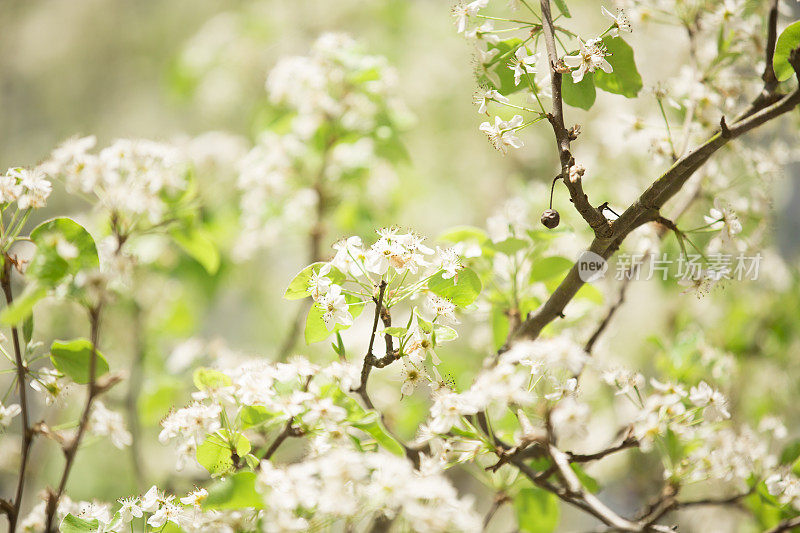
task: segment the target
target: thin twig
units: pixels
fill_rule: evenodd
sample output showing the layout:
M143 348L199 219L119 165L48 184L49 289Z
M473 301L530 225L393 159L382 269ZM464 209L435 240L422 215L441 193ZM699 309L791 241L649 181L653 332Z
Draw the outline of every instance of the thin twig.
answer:
M50 490L46 508L46 532L55 533L58 524L54 524L59 501L63 494L80 444L89 424L92 408L96 396L106 389L97 387L96 378L98 351L97 347L99 336L100 319L101 307L97 306L89 310L91 334L90 332L91 352L89 366L89 378L87 388L87 399L79 423L77 433L64 449L65 459L65 464L56 493Z
M374 410L374 406L367 392L367 384L370 373L373 367L378 365L377 359L374 355L373 350L378 324L381 319L384 295L387 285L386 281L382 280L379 286L379 293L378 297L375 301L375 310L373 323L368 350L363 363L361 374L360 386L352 391L359 394L367 408Z
M294 417L290 416L283 428L267 450L261 459L263 461L269 461L274 454L284 441L289 437L300 437L305 434L302 430L294 426ZM309 376L306 380L302 388L303 392L307 392L313 376Z
M617 452L636 447L638 447L639 443L637 439L631 436L627 436L623 441L616 445L591 454L575 454L567 451L568 460L572 463L583 463L590 462L602 459Z
M294 419L293 417L288 420L283 429L272 443L263 456L262 461L269 461L274 454L284 441L289 437L301 436L302 432L293 426Z
M562 75L556 67L559 60L555 42L554 28L549 0L541 0L543 31L550 67L550 71L552 98L552 111L547 117L552 127L556 140L561 168L560 176L567 187L573 204L579 213L598 236L607 237L611 235L611 226L600 210L592 206L583 190L581 177L579 173L569 172L575 162L570 150L571 135L565 126L562 97Z
M27 397L26 384L27 367L23 359L18 330L16 326L11 327L17 377L17 384L21 413L21 429L22 437L20 453L21 457L14 500L11 506L3 506L9 517L9 528L12 533L16 531L23 495L28 460L33 438L33 433L30 427L30 415ZM11 271L15 261L6 254L4 260L0 280L7 304L10 308L13 302L13 297L11 285Z
M511 501L510 497L504 492L499 492L495 497L492 504L490 508L487 512L483 521L483 531L487 531L489 524L496 514L499 509L507 502Z

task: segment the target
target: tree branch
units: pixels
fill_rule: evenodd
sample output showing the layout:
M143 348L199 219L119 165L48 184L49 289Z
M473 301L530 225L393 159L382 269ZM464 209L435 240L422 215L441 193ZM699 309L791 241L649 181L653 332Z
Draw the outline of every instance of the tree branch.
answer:
M293 426L294 418L290 417L283 429L272 443L265 453L261 460L264 461L269 461L280 446L288 437L298 437L303 435L302 431Z
M486 514L483 523L483 531L487 531L489 524L498 511L503 505L512 500L507 494L503 492L499 492L495 497L492 504L490 508Z
M10 505L2 505L8 515L10 531L15 532L22 501L28 460L33 438L33 433L30 426L30 415L27 397L26 382L27 368L23 359L18 330L16 326L11 327L15 359L18 394L20 399L22 440L20 453L21 457L14 500ZM6 300L7 306L11 306L13 302L13 297L11 285L11 276L12 268L16 261L5 253L0 281Z
M769 12L767 26L767 40L765 46L765 65L762 79L764 82L764 89L762 94L765 98L773 95L779 84L775 74L773 64L774 55L777 39L777 25L779 0L772 0L772 4Z
M737 121L729 127L725 137L719 131L697 149L678 160L647 189L639 197L612 225L612 237L595 237L588 249L606 259L615 253L622 241L632 231L643 224L657 219L661 207L681 189L687 181L712 155L729 141L739 137L763 124L792 110L800 103L800 86L792 92L783 96L775 102ZM512 340L536 338L545 326L563 314L564 309L584 283L579 276L579 266L577 262L550 297L538 310L526 319L512 336ZM800 48L790 53L790 62L800 80Z
M55 533L58 525L54 523L59 501L64 492L80 444L89 424L93 404L96 397L109 387L98 387L96 374L97 368L97 358L101 307L97 306L89 310L90 320L91 353L89 365L89 376L87 398L80 420L77 433L64 449L65 459L65 465L58 488L55 494L50 488L46 509L46 532Z
M594 231L597 236L607 237L611 235L611 226L600 210L592 206L583 190L582 183L582 169L578 170L570 150L571 134L565 127L561 86L562 82L561 74L556 68L559 59L555 43L554 25L549 0L541 0L542 26L549 62L552 96L552 111L547 117L553 129L559 154L561 169L560 177L567 187L573 204L579 213Z
M568 460L572 463L584 463L599 460L618 452L631 448L638 447L639 443L637 439L630 435L617 445L613 446L592 454L575 454L567 451Z
M374 355L373 349L379 321L387 328L391 326L391 316L388 310L383 305L387 282L383 279L380 284L378 297L373 299L376 305L372 329L367 353L362 367L360 385L350 391L358 394L366 407L377 412L386 430L403 448L408 459L414 464L415 468L420 468L420 449L408 445L386 426L384 414L376 409L368 393L367 388L368 381L372 368L382 368L398 360L399 354L393 349L393 339L388 333L384 335L384 339L386 347L386 353L384 357L379 358Z
M385 363L374 356L373 350L378 324L383 315L383 301L387 284L385 280L382 280L379 286L379 293L378 298L374 300L376 305L373 323L368 350L363 363L360 384L358 388L352 390L352 392L356 392L362 399L367 408L374 410L374 406L367 392L367 384L372 368L386 366L389 362ZM389 347L387 344L387 356L389 356Z

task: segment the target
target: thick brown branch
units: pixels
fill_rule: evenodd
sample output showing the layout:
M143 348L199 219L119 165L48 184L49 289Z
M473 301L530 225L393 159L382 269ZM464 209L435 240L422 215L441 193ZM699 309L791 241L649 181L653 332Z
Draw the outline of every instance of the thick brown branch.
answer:
M609 238L596 236L588 249L606 259L615 253L623 239L632 231L643 224L658 219L661 207L679 191L693 174L720 148L730 140L739 137L765 123L794 109L800 102L800 86L791 93L783 96L779 100L740 120L729 126L728 133L725 137L719 132L694 151L681 158L650 186L613 224L613 235ZM546 325L563 314L564 309L584 283L579 276L579 266L577 262L550 297L539 309L525 320L513 335L514 340L524 338L535 339ZM790 56L790 61L796 72L800 74L800 50L794 50Z

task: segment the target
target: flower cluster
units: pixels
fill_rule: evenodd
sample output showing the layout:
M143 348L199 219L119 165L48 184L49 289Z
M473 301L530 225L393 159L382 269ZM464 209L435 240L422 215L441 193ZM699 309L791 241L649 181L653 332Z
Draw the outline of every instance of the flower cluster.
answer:
M305 531L323 523L366 516L389 519L403 529L421 532L434 531L474 531L480 529L480 522L469 499L460 498L448 480L437 472L417 472L407 460L385 452L360 453L351 449L337 448L293 465L277 467L264 462L258 475L258 482L270 507L266 512L268 526L266 531Z
M465 417L487 410L501 413L511 407L528 407L540 401L555 402L571 396L575 391L577 382L574 376L580 372L587 359L585 352L564 335L554 338L515 343L512 348L501 355L497 361L477 375L469 389L461 393L442 387L435 395L427 430L436 434L447 434L454 426L462 428L470 424ZM573 406L568 404L574 400L570 398L567 406L557 408L558 416L565 415ZM558 430L570 433L576 432L565 423Z
M44 207L52 189L52 185L47 175L41 167L30 169L20 168L9 168L6 173L0 177L0 204L9 204L16 202L19 209L24 210Z
M162 423L161 442L178 439L182 462L194 454L211 473L230 474L236 465L220 469L220 464L230 460L230 449L242 454L240 460L258 471L258 488L267 506L256 516L268 531L305 530L319 523L340 519L383 516L406 523L416 531L470 531L477 520L468 500L461 499L437 469L417 472L408 460L382 451L373 451L363 434L378 431L373 413L367 413L342 391L350 391L359 383L359 368L338 361L323 368L296 357L289 363L246 362L234 368L225 370L198 369L194 378L200 389L194 393L195 403L172 413ZM219 515L200 513L196 506L207 494L196 492L177 502L153 488L140 499L122 500L123 507L118 514L126 520L148 513L147 524L156 528L170 521L189 531L207 530L211 519L217 524L226 523ZM259 460L255 447L251 452L249 436L256 445L259 433L275 428L291 428L292 436L309 436L311 455L301 462L287 466L275 466L266 458ZM210 451L209 442L221 450L211 461L200 458Z
M233 450L245 450L240 459L257 465L258 457L246 454L250 449L250 439L259 439L258 431L271 430L290 422L294 433L313 436L314 448L323 449L351 435L361 433L355 428L364 423L370 416L342 391L349 391L358 385L360 371L356 366L338 362L322 367L312 364L305 359L298 357L287 363L273 363L251 360L229 369L219 370L200 368L195 371L195 380L199 390L193 393L194 403L171 413L162 421L161 442L176 441L178 446L177 468L181 469L197 455L198 449L231 445ZM218 469L220 464L228 464L232 469L231 452L223 453L211 463L200 463L218 473L226 472L226 467Z
M542 30L540 15L525 3L525 8L537 19L527 22L516 15L509 17L481 14L489 5L488 0L477 0L472 2L459 4L453 11L458 31L475 44L479 64L478 73L481 86L476 99L481 114L488 114L488 103L492 102L502 107L534 114L534 118L526 123L522 114L515 114L510 120L497 115L493 122L483 122L479 127L488 137L493 146L506 155L508 147L519 148L524 145L516 134L529 125L545 118L547 113L541 99L552 97L550 84L551 68L546 51L538 49ZM627 17L620 9L616 16L601 6L602 14L611 19L611 25L599 36L585 40L560 26L555 26L558 40L565 53L554 66L561 73L571 72L573 84L581 83L586 75L601 70L606 73L612 73L614 69L606 58L611 55L603 38L618 38L621 32L631 32L631 26ZM512 103L508 96L521 90L529 97L520 103ZM561 37L576 41L577 51L571 53L564 45ZM525 38L500 38L517 31L523 33ZM510 24L509 28L495 30L495 21ZM527 106L529 101L535 103L533 108Z
M10 425L14 417L18 416L21 412L21 408L19 404L4 405L0 402L0 425L6 427Z
M432 384L440 381L439 377L426 371L424 364L429 357L434 366L440 362L435 352L436 344L457 339L457 332L447 324L457 323L456 307L470 305L481 290L480 281L474 272L462 265L462 257L455 248L433 249L424 244L424 238L413 233L401 233L397 227L378 229L379 239L366 248L360 237L354 236L338 241L333 247L336 252L330 262L310 265L294 278L287 291L287 297L294 298L310 296L315 303L307 319L307 329L321 321L322 339L334 330L349 327L367 304L374 303L385 309L383 334L399 339L394 357L403 359L405 365L403 393L410 394L417 384L426 380ZM423 294L426 298L423 310L414 307L405 327L391 326L389 310L402 301L419 299Z
M96 153L90 152L96 146L96 138L92 136L68 140L53 151L49 159L42 166L50 174L64 179L69 189L82 194L90 194L97 198L98 206L108 213L119 234L128 235L135 230L146 230L152 227L169 222L176 203L188 187L188 164L180 149L172 146L148 140L119 139Z
M73 502L67 497L61 497L57 513L59 523L72 517L90 523L96 521L95 531L112 533L134 530L134 521L141 520L145 525L143 531L161 530L170 523L189 533L198 533L252 531L257 531L258 510L203 510L201 504L209 493L204 489L196 489L180 499L153 486L143 495L118 500L119 507L114 511L115 506L109 503L91 502ZM45 530L46 503L41 501L21 523L22 532L38 533Z
M2 214L2 223L0 223L0 248L7 250L21 232L33 209L44 207L52 189L50 178L42 166L28 169L17 167L8 169L5 174L0 175L0 210ZM13 204L16 208L9 209Z

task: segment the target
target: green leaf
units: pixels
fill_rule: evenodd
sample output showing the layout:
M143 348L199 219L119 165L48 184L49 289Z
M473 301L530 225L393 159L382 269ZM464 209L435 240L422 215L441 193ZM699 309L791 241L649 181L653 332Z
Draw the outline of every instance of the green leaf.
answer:
M387 431L380 421L378 414L373 411L366 411L355 399L345 394L338 386L332 385L323 390L329 393L333 401L347 411L347 420L354 427L370 435L376 442L379 445L396 455L403 456L405 451L401 444L396 441Z
M508 67L509 60L513 57L515 51L523 42L517 38L507 39L496 44L489 44L487 48L499 50L487 66L487 73L482 81L490 82L493 87L503 95L507 96L524 89L529 89L529 85L527 79L523 76L518 85L515 83L513 70Z
M220 264L220 257L218 249L207 230L200 227L195 227L187 230L175 230L171 232L172 238L184 252L194 259L205 269L208 274L213 275L218 271Z
M207 436L203 443L198 446L196 452L196 457L199 464L205 468L212 475L218 475L226 473L232 469L234 465L232 455L233 451L241 459L249 453L251 448L249 441L244 435L238 434L231 435L227 430L222 429L213 434Z
M636 67L633 50L621 37L608 37L603 37L603 43L611 54L606 58L613 68L613 72L607 73L600 70L595 71L594 83L597 88L611 93L623 95L628 98L636 97L643 86L642 79Z
M563 16L567 18L571 18L571 15L565 1L563 0L554 0L554 2Z
M457 272L453 278L446 279L442 277L442 272L435 274L428 282L428 287L432 292L453 302L456 306L465 307L473 303L481 291L482 287L480 280L476 273L467 267Z
M800 440L796 440L785 446L783 450L780 457L780 463L785 465L790 464L794 464L797 459L800 458Z
M522 488L514 499L514 507L517 519L519 530L525 533L552 533L559 524L560 512L557 496L540 488Z
M416 307L414 310L414 314L416 317L418 325L423 332L430 335L433 331L433 324L420 316Z
M581 483L589 492L593 493L597 493L599 490L599 485L596 479L586 473L584 469L578 464L572 463L571 466L574 472L575 472Z
M556 277L562 276L573 266L573 262L564 257L558 256L551 256L542 258L534 262L531 269L530 278L531 282L547 281Z
M302 299L309 296L308 285L310 279L313 273L318 273L322 266L328 263L320 262L316 262L306 267L293 278L286 290L283 297L288 300ZM346 276L333 266L327 277L331 279L334 284L341 284Z
M78 338L68 341L54 341L51 346L50 358L55 368L79 384L85 384L89 382L90 364L92 353L92 344L90 340L83 338ZM102 376L109 371L109 364L101 352L97 351L96 355L95 378Z
M570 229L563 227L555 229L531 229L526 231L527 235L535 242L548 242L566 233L571 233Z
M26 345L30 343L32 339L34 327L33 315L31 314L24 320L22 329L24 341L25 341Z
M0 320L3 324L10 325L17 324L23 321L28 317L32 315L33 307L37 303L47 295L47 289L34 281L26 287L21 295L13 301L12 305L4 309L0 314Z
M245 406L240 410L239 418L242 424L242 428L246 429L262 425L277 416L276 413L271 412L262 406Z
M46 287L52 287L59 283L66 275L73 274L86 269L94 269L99 267L99 258L94 240L88 232L79 224L68 218L60 217L45 222L33 229L30 235L31 241L36 245L37 249L29 267L27 273Z
M32 281L26 287L21 296L16 299L12 305L3 310L0 319L4 324L18 324L30 316L35 304L47 295L47 291L60 283L65 277L86 269L95 269L99 267L99 259L93 238L82 226L68 218L61 217L44 222L32 230L30 237L32 242L36 245L36 250L26 273Z
M745 506L749 509L760 526L760 529L765 530L773 527L781 520L781 511L778 505L774 503L765 500L760 489L756 493L752 494L744 499ZM763 493L768 492L764 489Z
M458 334L456 330L448 326L437 324L434 328L434 332L437 343L442 342L446 342L454 340L458 338Z
M593 303L602 304L604 299L603 294L598 288L593 285L589 284L584 284L577 292L575 295L575 298L580 299L585 299Z
M77 255L69 260L72 266L77 267L74 273L82 269L99 267L99 258L94 240L89 232L79 224L71 219L64 217L58 217L42 223L31 231L30 238L38 247L43 244L49 244L49 239L54 235L61 237L77 248Z
M522 239L512 237L500 242L491 244L491 248L501 253L508 255L512 255L519 251L523 250L529 247L530 243L523 239Z
M493 344L496 351L505 344L509 333L510 326L510 322L505 310L495 306L492 310L492 330Z
M208 495L201 505L205 509L234 509L253 508L260 509L264 508L264 499L256 490L256 474L252 472L238 472L220 480L208 488Z
M231 385L232 381L229 376L220 371L205 367L200 367L195 370L193 374L193 382L198 390L212 390Z
M593 81L592 74L587 72L579 83L574 83L570 74L566 74L562 76L562 95L563 101L569 105L586 110L590 109L594 103L596 98L596 93Z
M373 416L369 417L372 421L353 423L352 425L357 428L373 437L378 444L392 453L401 456L405 454L403 447L392 437L388 434L386 430L378 420L377 413Z
M382 333L386 335L391 335L389 336L400 338L404 337L407 333L407 329L403 327L389 327L384 329Z
M779 81L785 81L791 78L794 74L794 70L789 61L789 55L793 49L800 47L800 20L786 27L777 39L773 61L773 66L776 77Z
M458 226L450 229L438 236L437 240L453 243L456 243L468 241L476 241L480 244L488 239L488 234L482 229L471 226Z
M70 513L65 516L59 527L59 531L62 533L86 533L99 531L99 522L96 518L90 521L75 516Z

